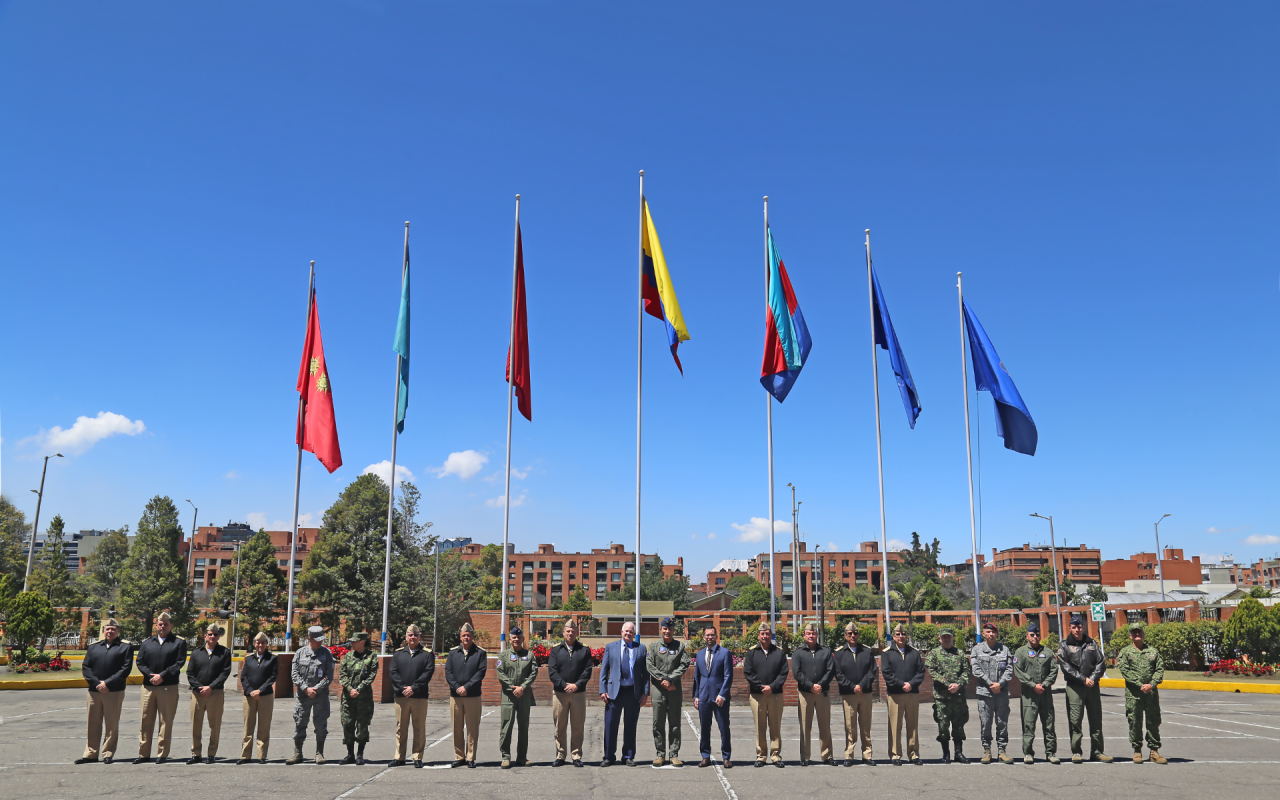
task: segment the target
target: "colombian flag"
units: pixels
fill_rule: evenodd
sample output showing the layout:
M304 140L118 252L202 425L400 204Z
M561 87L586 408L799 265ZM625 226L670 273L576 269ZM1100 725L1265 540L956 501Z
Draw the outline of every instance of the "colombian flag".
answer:
M641 274L642 289L645 311L665 323L670 349L676 364L682 375L683 369L676 351L680 343L691 339L686 327L646 199L642 204L642 246L643 254Z
M808 357L812 343L806 324L782 260L778 253L770 230L768 234L769 275L766 313L766 337L760 383L780 402L784 401Z

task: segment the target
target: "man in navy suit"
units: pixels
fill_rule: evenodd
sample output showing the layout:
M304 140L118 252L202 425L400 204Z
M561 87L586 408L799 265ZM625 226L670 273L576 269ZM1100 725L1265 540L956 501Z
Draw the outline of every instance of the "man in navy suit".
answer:
M635 641L636 631L635 622L625 622L622 628L622 640L608 644L605 648L601 663L600 680L601 698L605 703L605 725L604 758L599 766L607 767L616 761L619 721L623 723L622 759L626 766L635 766L637 724L643 697L649 693L649 677L646 664L648 654L644 645Z
M733 673L732 653L718 645L718 634L715 628L709 627L704 630L705 648L697 653L695 661L695 674L693 688L695 709L699 712L701 734L700 739L701 767L711 766L710 724L714 714L721 736L721 746L724 768L731 768L731 749L729 704Z

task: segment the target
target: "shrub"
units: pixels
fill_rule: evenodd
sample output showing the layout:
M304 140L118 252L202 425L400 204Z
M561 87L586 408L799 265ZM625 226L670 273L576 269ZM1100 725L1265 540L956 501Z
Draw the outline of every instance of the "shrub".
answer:
M1256 599L1250 597L1242 600L1235 611L1225 624L1224 633L1225 644L1239 653L1247 655L1255 662L1267 662L1269 654L1274 654L1280 639L1280 623L1274 615Z

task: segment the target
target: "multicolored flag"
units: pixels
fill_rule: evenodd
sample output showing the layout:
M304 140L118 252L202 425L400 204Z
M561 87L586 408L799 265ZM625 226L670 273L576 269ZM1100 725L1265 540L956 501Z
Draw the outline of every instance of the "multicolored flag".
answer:
M997 433L1003 439L1005 448L1021 453L1034 456L1038 443L1038 431L1028 409L1011 377L978 319L965 300L962 304L977 391L990 391L995 404Z
M331 382L325 361L315 291L311 291L307 329L297 385L302 401L297 426L296 441L305 450L314 454L330 473L343 465L337 433Z
M769 259L769 279L766 312L766 339L760 380L765 389L781 403L785 400L809 356L812 341L784 264L778 252L770 229L767 235Z
M531 386L528 332L521 232L517 223L516 240L516 252L515 305L513 323L514 330L513 334L515 358L514 375L512 373L512 351L509 347L506 369L506 379L513 386L520 412L527 420L531 421Z
M642 236L643 257L641 273L642 289L645 311L665 323L670 349L678 369L684 374L677 352L678 344L691 339L684 321L659 240L646 199L643 203Z

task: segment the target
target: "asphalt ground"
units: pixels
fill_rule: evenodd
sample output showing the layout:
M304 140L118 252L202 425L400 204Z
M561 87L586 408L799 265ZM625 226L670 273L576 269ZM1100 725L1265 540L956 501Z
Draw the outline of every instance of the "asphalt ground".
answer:
M228 695L217 764L187 766L184 761L133 766L140 716L139 687L128 687L116 764L73 765L84 747L85 691L76 689L0 692L0 797L28 800L111 797L164 799L192 794L240 798L289 796L333 800L435 796L519 796L528 800L589 796L607 798L670 796L732 800L804 795L832 797L869 789L878 797L949 796L978 791L991 800L1040 797L1237 799L1242 796L1280 797L1280 696L1166 690L1162 697L1165 766L1131 763L1122 691L1104 690L1104 732L1115 764L1047 765L1038 739L1035 765L941 765L935 726L926 708L921 713L921 746L924 766L893 767L886 762L887 723L883 704L874 705L873 743L877 767L798 766L799 726L794 708L784 711L783 755L788 767L755 769L753 729L749 707L732 708L734 768L698 768L697 714L688 706L681 753L687 767L654 769L650 710L642 709L637 739L641 766L602 768L603 708L588 707L584 752L587 767L550 769L555 750L550 707L534 708L530 728L530 756L536 766L499 770L497 706L483 709L478 769L451 769L452 739L446 703L432 703L427 718L426 769L386 767L394 746L394 711L389 705L376 708L365 767L336 765L344 754L335 700L325 766L282 764L291 753L292 700L277 700L269 764L236 766L242 731L239 697ZM181 699L170 758L186 758L191 746L187 699ZM1065 699L1055 696L1060 755L1069 755ZM980 755L976 707L971 707L967 756ZM1020 757L1021 739L1015 701L1010 727L1010 753ZM833 736L838 752L843 746L843 721L837 707L833 709ZM303 752L314 755L311 739Z

